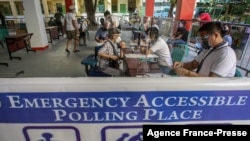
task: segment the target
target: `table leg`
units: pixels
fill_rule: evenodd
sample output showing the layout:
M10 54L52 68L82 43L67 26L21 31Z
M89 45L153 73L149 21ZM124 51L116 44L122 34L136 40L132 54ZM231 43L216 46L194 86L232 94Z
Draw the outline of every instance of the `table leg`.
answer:
M0 43L2 47L3 49L4 47L3 42L1 40Z
M26 39L26 50L27 52L31 51L36 52L36 50L33 50L31 47L30 42L30 38L28 39Z
M8 63L0 63L0 65L6 65L4 66L8 67Z

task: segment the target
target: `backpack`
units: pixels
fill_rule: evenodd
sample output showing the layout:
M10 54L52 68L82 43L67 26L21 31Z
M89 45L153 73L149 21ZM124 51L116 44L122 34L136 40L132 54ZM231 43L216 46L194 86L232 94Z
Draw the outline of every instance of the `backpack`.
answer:
M82 31L82 26L83 22L82 24L81 22L79 30L80 36L81 37L85 37L86 36L85 32Z
M82 22L80 25L79 31L81 34L82 30Z

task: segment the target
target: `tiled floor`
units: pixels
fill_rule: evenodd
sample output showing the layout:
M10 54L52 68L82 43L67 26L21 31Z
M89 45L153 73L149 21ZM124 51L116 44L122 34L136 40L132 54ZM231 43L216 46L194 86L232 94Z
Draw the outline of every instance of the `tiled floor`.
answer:
M95 46L94 37L95 31L92 31L87 41L87 46L79 46L80 52L74 53L72 52L73 48L73 44L72 42L71 53L65 52L66 38L60 38L60 40L54 40L52 45L49 45L48 49L42 51L30 52L26 53L25 48L12 54L16 56L21 56L22 60L15 59L9 60L8 54L6 46L3 48L0 47L0 62L6 62L10 65L7 67L0 65L0 78L4 78L27 77L86 77L84 66L80 63L82 59L86 57L88 54L93 53L94 47ZM128 43L131 37L131 31L122 31L122 39ZM185 56L185 61L191 60L196 56L196 52L191 49L188 56Z

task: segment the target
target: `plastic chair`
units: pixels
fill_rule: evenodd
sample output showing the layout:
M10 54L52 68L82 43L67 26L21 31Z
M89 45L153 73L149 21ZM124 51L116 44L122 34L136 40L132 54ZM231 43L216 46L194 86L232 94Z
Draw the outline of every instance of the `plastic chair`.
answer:
M173 63L174 62L179 61L177 62L182 62L185 54L185 50L181 49L183 48L174 47L172 50L171 55Z
M9 34L8 29L4 28L0 28L0 43L2 47L4 47L3 44L3 43L5 40L5 38L9 36Z
M235 77L243 77L241 73L237 68L236 70L234 78Z
M177 44L175 44L173 48L180 48L184 50L185 51L185 55L188 56L189 52L188 54L189 51L188 44L184 44L180 43L182 44L179 43Z
M81 61L81 64L85 65L85 71L87 75L87 76L92 77L110 77L110 75L106 74L101 71L97 65L98 64L98 60L97 58L99 49L103 46L96 46L94 50L94 54L91 54L89 55Z

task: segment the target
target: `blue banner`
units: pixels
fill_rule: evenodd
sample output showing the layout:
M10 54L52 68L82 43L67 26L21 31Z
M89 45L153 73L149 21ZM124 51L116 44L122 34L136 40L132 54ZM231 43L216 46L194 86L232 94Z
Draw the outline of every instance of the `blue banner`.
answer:
M228 91L152 91L130 92L62 92L30 93L0 93L0 123L121 123L125 122L129 123L138 122L168 122L191 121L209 121L232 120L250 120L250 116L249 112L250 106L248 97L250 94L249 90L233 90Z

